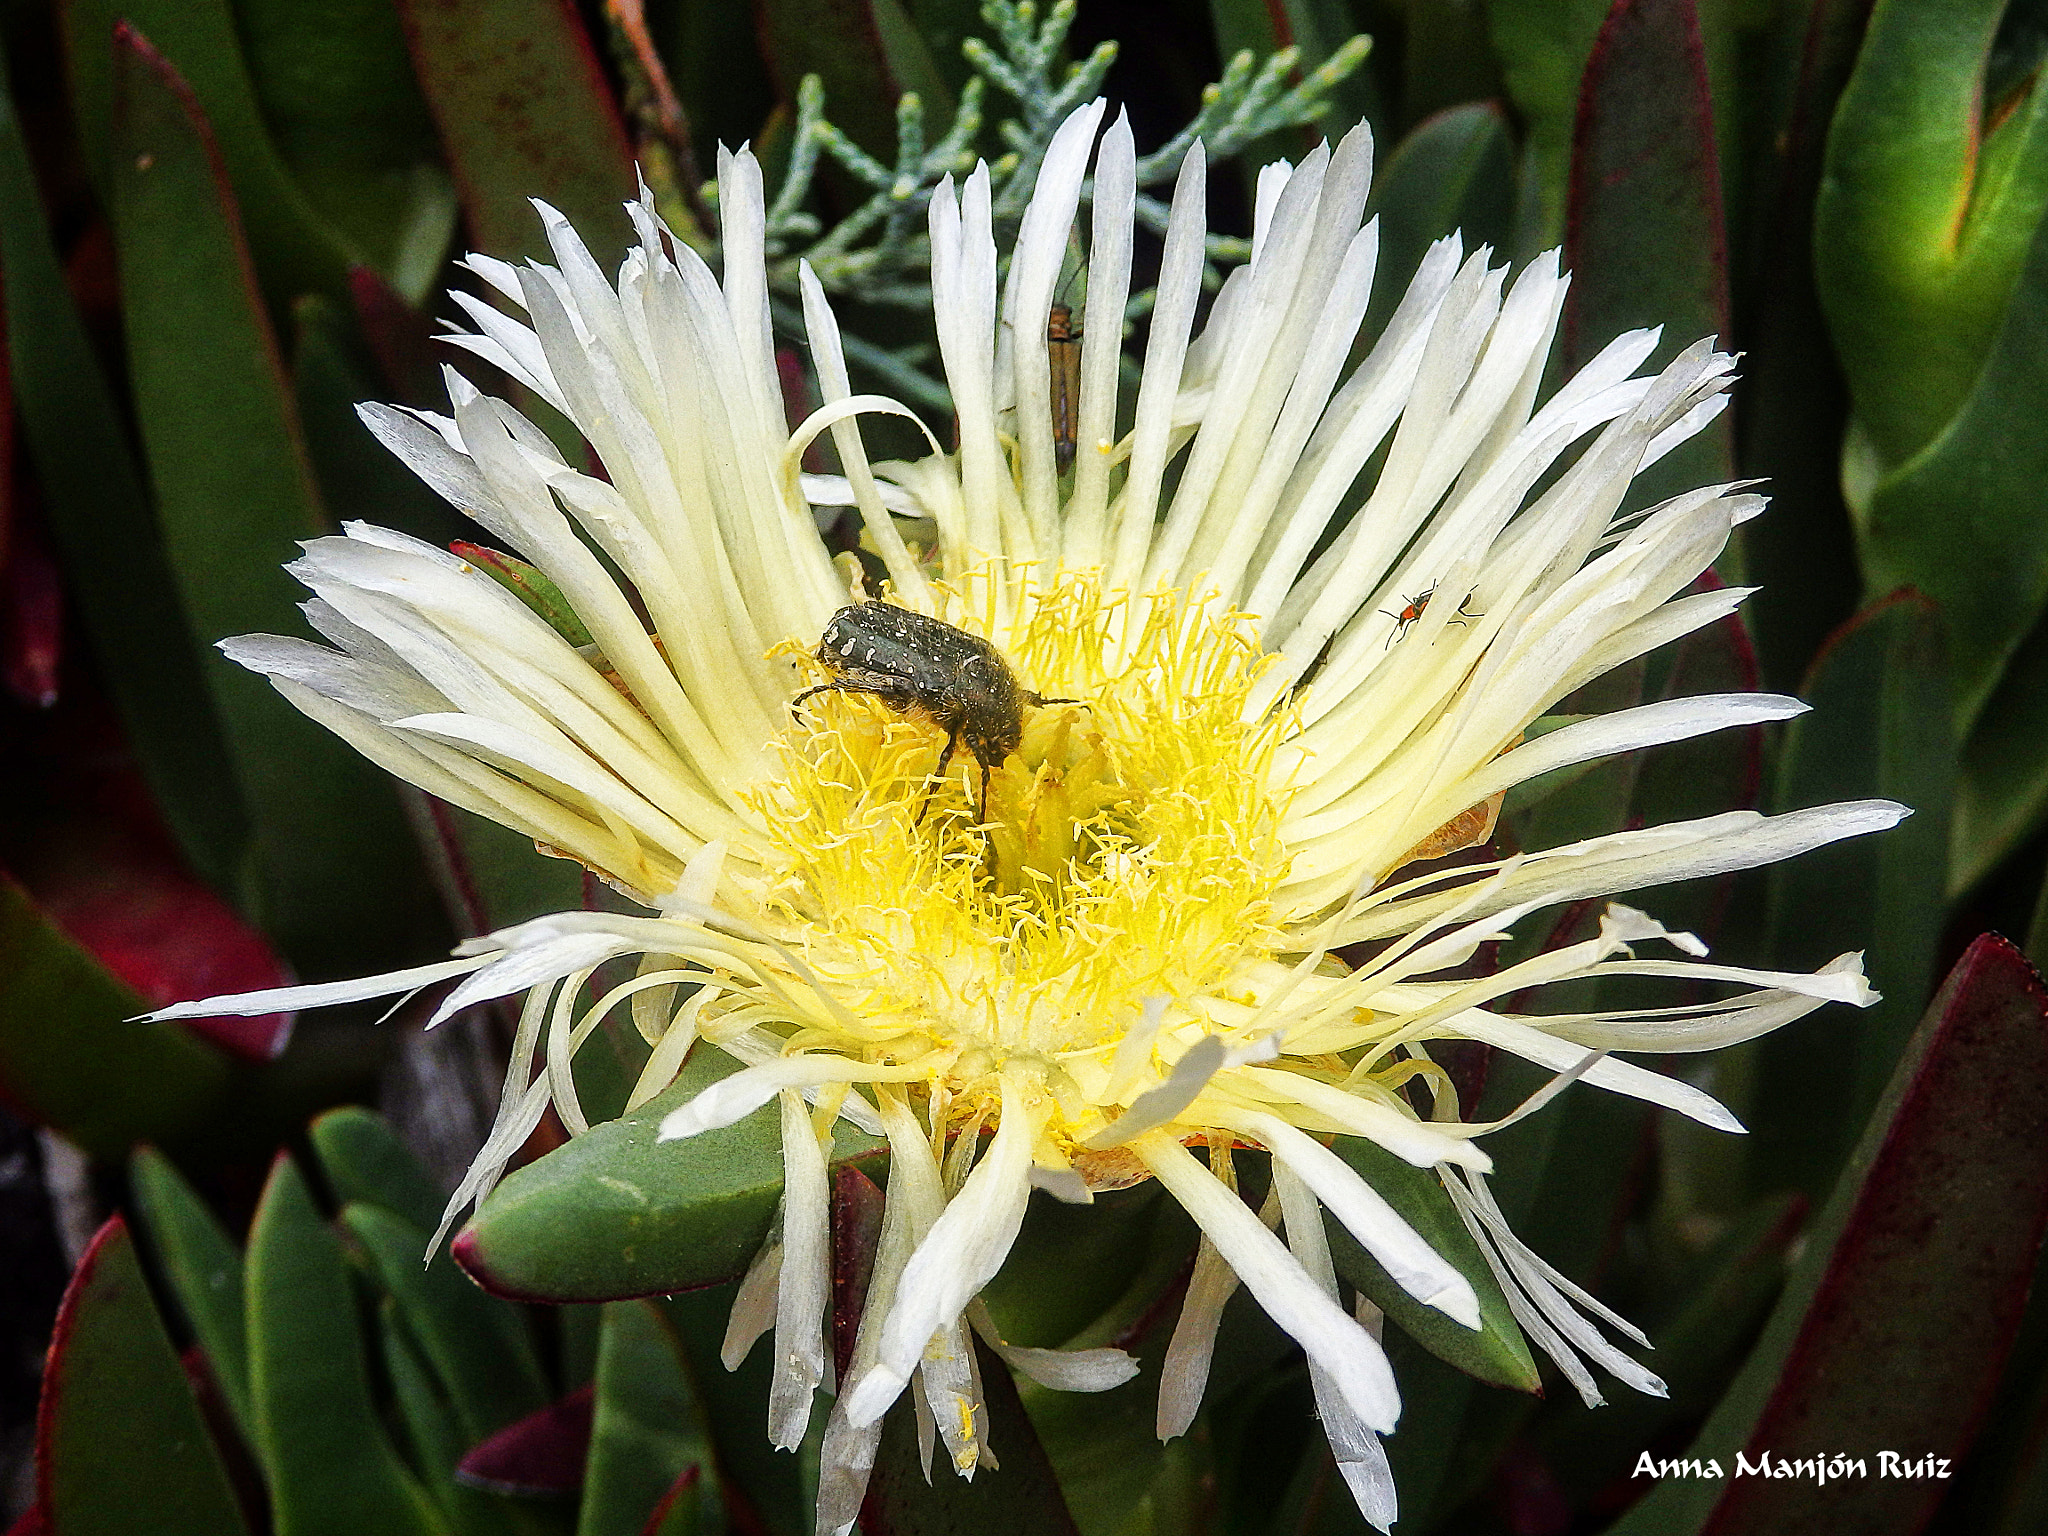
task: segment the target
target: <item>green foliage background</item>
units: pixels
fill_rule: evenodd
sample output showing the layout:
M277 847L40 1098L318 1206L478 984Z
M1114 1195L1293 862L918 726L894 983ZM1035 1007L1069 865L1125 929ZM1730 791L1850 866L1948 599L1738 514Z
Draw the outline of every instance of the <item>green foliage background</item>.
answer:
M61 1533L805 1531L816 1461L767 1451L760 1361L730 1377L715 1363L731 1279L774 1207L772 1133L746 1128L686 1183L622 1120L515 1175L477 1231L496 1271L563 1305L496 1301L419 1249L495 1095L488 1018L459 1046L342 1010L277 1037L126 1024L149 1001L426 961L462 935L597 898L571 867L393 785L210 648L224 634L295 630L292 542L359 516L445 542L465 531L357 427L358 399L434 404L454 255L540 253L530 196L566 211L596 251L623 246L637 160L678 232L713 249L712 146L753 141L780 189L771 252L783 280L806 253L836 295L864 383L946 417L922 310L921 202L939 175L1008 153L1018 189L1062 104L1100 91L1129 106L1143 153L1194 121L1235 160L1212 197L1217 227L1242 237L1256 165L1368 120L1380 147L1381 321L1427 242L1455 228L1521 260L1561 243L1575 276L1560 369L1634 325L1664 325L1663 357L1709 332L1744 356L1733 410L1645 478L1642 495L1753 477L1774 497L1717 574L1760 590L1734 622L1599 684L1584 709L1761 682L1818 706L1791 727L1588 768L1512 799L1500 835L1528 847L1675 816L1886 795L1916 808L1904 828L1716 889L1650 893L1643 903L1750 964L1801 969L1861 947L1885 1002L1722 1054L1712 1084L1753 1130L1731 1142L1581 1089L1496 1139L1502 1206L1534 1248L1648 1329L1673 1395L1590 1410L1538 1375L1511 1319L1469 1350L1396 1313L1387 1334L1407 1405L1393 1453L1407 1533L2033 1532L2048 1527L2048 1305L2029 1298L2048 1201L2048 1016L2038 975L2048 922L2048 6L2037 0L1094 0L1050 13L950 0L13 0L1 8L0 377L0 1081L13 1146L44 1125L91 1157L109 1222L72 1278L38 1411L17 1391L12 1448L37 1452L14 1513ZM1152 1376L1097 1399L1018 1391L987 1361L1001 1473L926 1488L908 1429L892 1420L864 1529L1293 1535L1362 1529L1322 1445L1300 1356L1240 1302L1195 1433L1163 1449L1150 1437ZM1086 1211L1038 1210L989 1303L1017 1342L1125 1342L1155 1366L1194 1236L1169 1203L1136 1189ZM1648 1479L1640 1461L1786 1454L1947 1458L1946 1478ZM621 1105L644 1050L629 1030L579 1057L585 1103ZM618 1210L592 1204L593 1172L646 1182L633 1274L621 1277ZM842 1251L856 1255L879 1165L850 1159L837 1182ZM31 1345L52 1324L23 1243L0 1295ZM1430 1196L1373 1169L1420 1223ZM1482 1108L1527 1091L1503 1065ZM472 1448L519 1424L486 1472ZM810 387L789 351L792 408Z

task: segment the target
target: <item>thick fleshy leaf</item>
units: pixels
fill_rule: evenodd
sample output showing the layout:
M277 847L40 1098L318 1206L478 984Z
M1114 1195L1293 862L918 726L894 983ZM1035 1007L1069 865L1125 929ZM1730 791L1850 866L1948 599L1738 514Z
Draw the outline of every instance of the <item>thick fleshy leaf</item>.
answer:
M230 1237L172 1164L152 1147L139 1148L129 1167L130 1183L157 1268L204 1355L210 1372L246 1438L254 1434L250 1405L243 1258Z
M1565 264L1574 275L1563 320L1562 355L1566 368L1581 366L1624 331L1661 325L1665 331L1655 365L1702 336L1729 337L1726 247L1714 122L1695 0L1617 0L1599 32L1581 83L1569 183ZM1630 494L1635 503L1647 506L1696 486L1732 479L1732 432L1727 412L1639 477ZM1726 571L1733 550L1720 557Z
M1486 16L1509 95L1526 123L1524 210L1517 248L1524 257L1559 244L1564 234L1568 176L1582 71L1610 7L1609 0L1487 0Z
M200 644L251 630L289 632L300 627L289 584L274 563L323 527L291 402L208 126L184 81L138 34L124 30L117 41L115 210L131 371L167 549ZM205 667L255 822L254 866L245 896L267 930L308 972L334 974L416 947L423 917L418 865L389 785L346 744L279 702L262 680L210 656Z
M1511 236L1514 213L1514 162L1512 141L1501 106L1492 102L1469 102L1443 110L1417 126L1395 146L1376 178L1368 210L1381 220L1379 254L1365 334L1377 337L1393 313L1432 241L1460 231L1468 251L1483 243L1505 249Z
M453 188L439 164L435 128L413 75L399 18L389 0L337 0L312 8L290 0L242 0L233 10L256 96L281 157L308 199L351 246L414 303L425 297L439 271L456 223Z
M1742 292L1744 357L1736 424L1739 463L1744 474L1763 478L1773 502L1765 515L1744 526L1747 577L1763 587L1743 607L1757 638L1765 687L1791 690L1827 634L1850 617L1860 601L1854 541L1840 482L1840 445L1848 414L1847 385L1827 333L1813 270L1813 203L1820 184L1829 120L1851 71L1869 8L1867 0L1812 0L1801 25L1778 28L1772 76L1793 81L1783 107L1770 121L1762 163L1751 165L1747 249L1735 254Z
M860 1523L865 1536L928 1536L979 1531L1017 1530L1045 1536L1078 1536L1079 1529L1062 1493L1062 1488L1004 1363L976 1340L976 1361L988 1414L987 1440L1002 1463L999 1470L984 1464L971 1482L956 1478L941 1466L927 1487L910 1398L902 1397L886 1415Z
M393 1299L406 1328L455 1413L464 1444L474 1444L546 1403L547 1387L520 1315L510 1306L478 1291L440 1251L423 1264L433 1229L417 1225L379 1205L353 1202L342 1209L342 1225L364 1251L380 1284Z
M1981 99L1986 62L2007 7L2002 0L1963 0L1937 6L1889 0L1875 6L1855 69L1835 113L1815 213L1815 255L1822 299L1849 379L1862 439L1849 453L1850 492L1929 446L1987 381L1979 376L1996 350L2014 351L2013 365L2031 372L2021 354L2041 322L2030 319L2015 332L2007 301L2024 269L2042 261L2028 252L2048 196L2048 102L2035 90L1997 122L1985 117L2005 105ZM1875 544L1880 563L1865 572L1872 595L1912 582L1946 603L1949 594L1927 583L1922 571L1895 565L1901 529ZM1941 516L1916 528L1922 541L1968 534L1974 541L2013 530L2000 503L1986 502L1981 530ZM1969 461L1959 455L1948 476L1936 478L1956 505L1954 470ZM2012 580L2016 573L1981 570L1979 580ZM2007 439L2009 454L2026 452L2016 435ZM1874 504L1869 532L1875 542L1879 524ZM1991 425L1989 410L1979 411L1981 431Z
M730 1057L700 1044L675 1084L628 1115L606 1122L505 1178L453 1244L457 1260L487 1289L510 1298L582 1301L623 1299L694 1289L734 1279L746 1269L767 1233L782 1188L780 1119L772 1104L730 1126L676 1142L657 1142L656 1133L665 1114L739 1068ZM836 1158L870 1160L887 1144L839 1122Z
M572 1494L582 1482L593 1427L595 1386L588 1383L563 1398L516 1421L471 1449L460 1461L459 1477L472 1486L526 1494Z
M2025 842L2048 814L2048 617L2043 618L2009 659L1997 685L1964 742L1957 779L1949 873L1950 893L1959 895L1973 887Z
M828 113L861 148L887 163L892 160L896 142L895 100L906 92L918 93L930 123L949 122L954 100L927 44L905 14L901 0L763 0L758 8L761 42L782 99L792 102L804 76L816 73L824 86Z
M1007 1342L1047 1348L1063 1346L1123 1297L1151 1256L1159 1187L1150 1180L1131 1189L1099 1194L1090 1206L1068 1205L1041 1193L1030 1201L1017 1243L983 1295Z
M125 1226L117 1215L101 1229L79 1264L63 1302L52 1343L37 1424L37 1498L52 1536L122 1536L137 1529L138 1514L148 1510L148 1529L169 1536L233 1536L248 1530L227 1472L150 1295Z
M1907 1531L1920 1529L1947 1484L1931 1476L1883 1475L1881 1456L1957 1458L1978 1427L2018 1323L2048 1218L2048 1163L2040 1155L2040 1127L2048 1121L2048 991L2017 949L1988 934L1970 945L1931 1006L1747 1365L1687 1454L1734 1469L1737 1455L1864 1457L1870 1475L1826 1482L1779 1475L1665 1480L1614 1529L1621 1536L1769 1534L1788 1530Z
M813 1495L797 1458L778 1452L763 1431L763 1410L769 1396L773 1363L768 1348L756 1347L736 1371L725 1370L720 1355L738 1285L725 1284L665 1298L656 1303L672 1329L683 1366L700 1402L702 1417L717 1441L719 1490L729 1529L769 1531L774 1536L794 1536L812 1531ZM595 1306L566 1309L570 1317L597 1319L603 1310Z
M291 381L308 460L318 484L320 499L334 521L367 520L443 544L464 526L458 514L392 454L375 441L358 414L359 403L404 392L404 380L387 380L382 359L373 359L369 348L404 347L403 341L388 335L371 339L372 326L361 315L360 298L377 294L375 275L360 267L353 269L351 285L359 304L349 309L320 294L303 295L292 304ZM377 324L389 330L402 324L395 316L378 316ZM394 307L401 302L387 291L380 298ZM395 369L403 366L402 358L392 358Z
M308 1133L328 1188L340 1204L362 1203L377 1206L431 1232L440 1217L446 1198L383 1117L357 1106L347 1106L322 1115L312 1123Z
M545 253L545 240L528 199L543 200L567 216L595 251L622 247L630 231L621 206L634 190L631 151L588 34L575 8L558 0L397 0L418 78L439 129L473 248L506 258Z
M676 1341L660 1309L647 1301L621 1301L606 1305L600 1336L592 1434L577 1528L578 1536L636 1536L659 1525L653 1517L678 1482L696 1468L699 1475L684 1498L697 1502L699 1515L714 1521L718 1510L716 1487L703 1476L714 1454L699 1404L678 1358ZM750 1433L752 1426L731 1425L731 1434Z
M19 408L23 447L41 488L48 526L66 566L67 593L101 663L99 675L119 714L153 796L192 867L218 886L228 884L242 856L248 827L209 693L193 650L177 639L191 633L166 558L127 428L59 267L12 99L0 91L0 290L4 290L10 382Z
M1914 816L1882 837L1853 840L1777 866L1770 873L1771 964L1784 969L1809 970L1846 951L1865 950L1870 979L1885 1000L1865 1011L1816 1019L1758 1042L1754 1132L1748 1148L1754 1189L1800 1188L1819 1200L1882 1092L1934 982L1935 949L1941 930L1954 757L1939 623L1930 603L1910 593L1872 606L1830 640L1801 691L1817 707L1788 727L1772 798L1779 809L1875 795L1913 806Z
M129 1022L144 1005L73 941L56 929L13 880L0 876L0 1090L19 1114L56 1129L95 1157L117 1157L138 1140L172 1144L190 1137L215 1111L227 1087L230 1069L224 1055L197 1041L179 1025L145 1026Z
M129 46L118 33L128 30L147 39L190 94L191 113L208 119L218 136L221 176L231 184L264 290L279 307L300 293L314 290L345 298L347 262L356 254L307 199L278 154L246 66L238 33L239 9L223 0L76 0L62 8L73 115L88 170L99 182L110 206L120 206L122 176L132 168L134 155L155 147L128 141L122 121Z
M1471 1282L1479 1299L1482 1326L1474 1331L1415 1299L1399 1286L1333 1217L1325 1216L1332 1256L1339 1275L1386 1312L1390 1320L1437 1356L1482 1381L1524 1392L1540 1392L1541 1382L1526 1343L1495 1278L1433 1169L1418 1169L1359 1137L1338 1137L1333 1149L1421 1235L1423 1239Z
M371 1390L366 1349L342 1247L316 1210L303 1180L287 1156L279 1155L252 1226L247 1259L248 1334L255 1441L278 1531L307 1536L357 1536L366 1530L402 1536L438 1536L447 1529L443 1516L391 1444Z
M1866 583L1873 593L1910 583L1941 604L1955 670L1957 719L1966 728L1979 718L2002 670L2048 605L2048 445L2030 426L2048 410L2048 360L2038 342L2048 324L2048 219L2044 219L1980 374L1960 410L1928 447L1869 491L1863 534Z

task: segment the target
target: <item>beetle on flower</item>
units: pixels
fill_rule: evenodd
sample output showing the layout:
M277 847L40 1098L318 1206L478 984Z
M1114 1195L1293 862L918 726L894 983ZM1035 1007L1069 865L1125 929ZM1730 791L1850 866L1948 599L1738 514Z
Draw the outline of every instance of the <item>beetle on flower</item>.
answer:
M852 389L834 314L806 272L804 318L824 405L792 435L782 420L763 271L761 172L748 153L720 157L723 280L664 231L648 198L615 285L561 219L543 207L556 266L471 258L471 269L528 319L459 295L475 327L455 341L518 379L583 429L604 477L573 467L526 418L450 373L452 416L369 406L369 426L431 485L556 584L593 643L579 649L482 571L447 552L366 524L306 546L307 617L331 645L255 635L224 649L396 775L580 861L652 914L563 913L467 942L449 962L382 977L164 1009L168 1018L384 996L460 977L432 1017L524 993L502 1114L448 1212L482 1198L551 1102L572 1133L587 1128L568 1066L602 1015L630 1000L654 1046L634 1104L664 1089L699 1041L744 1064L662 1121L681 1158L695 1135L778 1105L786 1175L780 1222L735 1303L729 1359L773 1328L772 1438L794 1448L825 1376L829 1141L838 1117L887 1136L893 1165L864 1315L825 1433L817 1528L844 1531L856 1515L886 1410L910 1389L963 1476L982 1460L986 1425L969 1332L1047 1385L1101 1390L1137 1369L1122 1352L1011 1349L975 1299L1007 1257L1035 1185L1065 1199L1155 1178L1198 1222L1202 1244L1158 1391L1161 1436L1185 1432L1199 1406L1222 1305L1241 1283L1306 1352L1324 1430L1363 1513L1384 1528L1397 1510L1384 1450L1400 1397L1375 1334L1343 1305L1323 1223L1326 1210L1418 1301L1476 1328L1475 1288L1329 1145L1356 1136L1440 1177L1526 1331L1591 1403L1594 1366L1644 1392L1662 1389L1595 1321L1640 1338L1517 1241L1490 1195L1483 1132L1431 1054L1432 1041L1476 1040L1560 1074L1526 1111L1572 1081L1741 1129L1707 1092L1605 1053L1701 1051L1771 1031L1829 1001L1872 1002L1856 954L1808 976L1710 963L1699 940L1614 903L1593 936L1474 977L1466 961L1536 911L1762 864L1895 823L1904 808L1876 800L1766 816L1742 811L1448 867L1433 860L1485 841L1505 791L1551 769L1798 713L1795 699L1743 693L1658 702L1529 734L1548 708L1592 678L1734 612L1743 589L1691 590L1761 496L1712 485L1644 510L1625 501L1633 477L1721 410L1733 363L1703 340L1648 374L1655 333L1622 335L1545 401L1537 396L1567 284L1552 255L1515 274L1448 238L1430 249L1387 326L1349 369L1377 263L1366 131L1261 174L1252 257L1202 311L1205 159L1197 144L1178 177L1136 400L1119 404L1120 327L1097 317L1082 338L1072 470L1062 473L1049 384L1048 320L1092 160L1086 299L1093 317L1121 314L1131 282L1135 158L1130 129L1091 104L1059 129L1002 280L985 170L940 188L929 207L934 316L959 438L912 462L870 463L856 419L908 408ZM858 592L817 536L810 501L856 506L893 604L986 645L1028 693L1086 704L1026 711L973 777L933 766L946 725L817 675L816 639ZM1523 1015L1509 1001L1534 986L1613 975L1735 986L1734 995L1672 1008ZM1244 1148L1271 1153L1272 1199L1256 1213L1234 1188ZM829 431L844 479L801 476L804 450ZM598 965L643 956L637 979L587 1001Z

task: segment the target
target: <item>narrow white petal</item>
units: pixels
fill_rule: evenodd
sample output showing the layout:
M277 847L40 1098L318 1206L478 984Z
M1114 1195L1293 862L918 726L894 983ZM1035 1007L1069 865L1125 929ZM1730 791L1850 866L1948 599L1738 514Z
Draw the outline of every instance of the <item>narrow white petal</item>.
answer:
M1309 1356L1329 1372L1345 1400L1368 1428L1390 1434L1400 1413L1399 1395L1382 1349L1357 1322L1332 1301L1240 1199L1173 1139L1154 1131L1131 1145L1138 1155L1216 1244L1217 1249L1279 1327L1300 1342Z
M829 1180L826 1157L800 1093L786 1090L780 1094L785 1179L782 1254L776 1304L775 1357L769 1404L770 1438L780 1449L793 1450L802 1442L809 1422L814 1391L824 1377L824 1315L830 1287Z
M456 959L355 980L275 988L174 1004L140 1016L136 1021L150 1023L205 1017L248 1017L385 997L409 992L474 971L488 962L482 959Z
M856 1425L874 1422L901 1388L935 1332L960 1318L967 1304L999 1269L1020 1229L1029 1192L1031 1115L1011 1075L1004 1075L1002 1120L986 1154L910 1258L882 1334L877 1365L851 1389L848 1415Z
M1469 1328L1477 1329L1481 1322L1476 1295L1467 1279L1427 1243L1386 1200L1330 1149L1275 1116L1254 1113L1231 1116L1234 1126L1255 1135L1300 1179L1405 1291Z

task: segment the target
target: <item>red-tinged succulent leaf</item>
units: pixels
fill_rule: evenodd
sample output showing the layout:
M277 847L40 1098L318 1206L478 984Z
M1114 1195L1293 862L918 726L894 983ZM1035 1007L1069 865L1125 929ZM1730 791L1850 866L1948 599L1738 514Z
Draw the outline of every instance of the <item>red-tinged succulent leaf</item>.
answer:
M702 1528L699 1509L691 1498L701 1479L701 1468L693 1463L674 1483L656 1506L643 1530L643 1536L692 1536Z
M397 0L413 62L438 127L474 248L506 258L546 254L546 242L528 199L537 197L565 215L596 251L623 246L629 231L621 206L635 188L630 144L588 35L575 7L562 0Z
M451 552L480 569L509 590L573 646L592 645L593 637L575 613L557 584L538 568L517 558L463 539L450 543Z
M585 1531L626 1532L654 1526L654 1516L693 1469L711 1467L713 1423L683 1364L680 1341L669 1317L658 1304L644 1300L609 1303L603 1310L597 1358L593 1428L578 1519ZM668 1510L679 1522L719 1510L716 1488L698 1488L689 1511ZM750 1426L729 1426L733 1434L759 1434Z
M31 1506L7 1532L7 1536L50 1536L50 1528L47 1515L40 1503Z
M110 205L118 200L119 176L132 168L133 147L124 143L121 121L128 37L147 36L160 60L178 77L194 109L217 129L221 172L231 183L266 294L279 308L301 293L317 290L338 298L343 291L350 243L309 201L278 152L247 66L240 25L246 19L232 0L69 0L60 8L73 115L85 167Z
M148 1511L148 1529L170 1536L230 1536L247 1530L232 1486L150 1294L124 1223L118 1215L101 1228L81 1260L64 1299L54 1332L37 1423L36 1451L38 1507L46 1511L50 1532L91 1536L135 1530L138 1512Z
M44 887L38 893L52 919L152 1008L207 997L288 985L293 977L264 938L211 891L175 868L136 861L101 867L93 884L57 891ZM296 1014L285 1013L246 1018L190 1020L185 1027L239 1059L259 1063L275 1059L288 1044Z
M39 486L51 536L63 560L76 619L99 661L100 678L122 719L143 774L192 867L218 886L225 886L239 867L248 829L195 649L179 640L190 633L165 556L122 408L88 340L88 328L57 258L20 121L0 93L0 255L11 391L20 412L21 443ZM113 267L103 222L74 248L73 277L96 276ZM114 313L111 278L84 285Z
M325 526L293 400L214 135L191 88L145 38L125 25L116 32L114 208L131 379L168 555L204 658L201 666L228 730L235 771L256 821L254 855L238 897L261 914L265 929L306 975L348 975L417 958L431 906L415 848L387 779L338 738L281 702L264 680L210 653L216 639L249 632L290 633L303 628L293 585L275 564Z
M1979 1428L2011 1345L2048 1223L2048 1161L2041 1156L2041 1127L2048 1122L2048 988L2016 948L1993 934L1972 943L1935 998L1749 1362L1688 1453L1733 1471L1737 1456L1864 1458L1869 1475L1833 1480L1762 1476L1666 1480L1615 1528L1616 1536L1765 1536L1791 1530L1904 1533L1920 1530L1947 1485L1933 1477L1882 1476L1880 1454L1958 1459Z
M197 1041L179 1025L144 1026L128 1022L143 1009L141 1001L48 919L16 882L0 876L0 1097L27 1121L55 1128L94 1157L117 1157L138 1140L178 1143L203 1128L228 1089L228 1063L221 1053Z
M582 1483L594 1419L595 1385L586 1384L563 1398L512 1423L483 1441L463 1457L456 1473L463 1483L480 1489L529 1495L573 1493Z
M1703 335L1729 336L1726 246L1714 122L1695 0L1615 0L1588 59L1579 92L1567 206L1566 265L1574 274L1563 321L1563 361L1575 369L1623 331L1662 324L1665 334L1655 361L1665 361ZM1732 479L1732 429L1726 414L1644 473L1631 494L1638 505L1648 505L1695 486Z
M832 1231L832 1341L838 1378L844 1380L849 1369L882 1226L884 1195L874 1181L857 1168L843 1167L836 1172L833 1183Z

